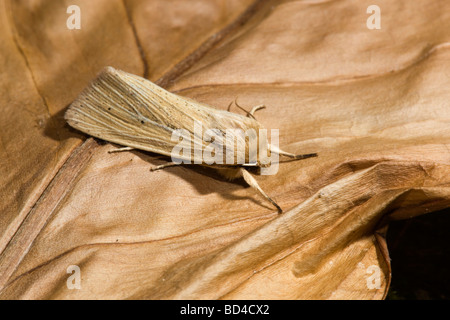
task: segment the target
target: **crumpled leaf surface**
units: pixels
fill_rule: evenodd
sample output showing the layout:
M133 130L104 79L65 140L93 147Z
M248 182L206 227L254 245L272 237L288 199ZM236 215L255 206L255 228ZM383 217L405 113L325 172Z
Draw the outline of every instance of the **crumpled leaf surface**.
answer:
M67 30L67 3L44 0L0 1L0 66L1 135L0 232L0 299L380 299L385 297L391 277L389 255L384 236L389 220L408 218L450 207L450 4L446 0L376 1L381 10L381 30L368 30L366 9L372 1L247 1L78 0L70 2L81 7L82 29ZM224 109L237 98L241 106L267 105L255 115L265 127L280 129L280 148L293 153L319 152L318 158L280 164L278 175L256 177L262 188L277 201L286 212L279 216L256 192L241 182L226 182L210 168L180 167L150 173L149 167L167 161L157 155L138 151L109 154L116 146L102 143L67 127L62 117L66 107L100 70L107 65L149 78L171 91ZM68 266L77 265L81 272L81 290L67 288Z

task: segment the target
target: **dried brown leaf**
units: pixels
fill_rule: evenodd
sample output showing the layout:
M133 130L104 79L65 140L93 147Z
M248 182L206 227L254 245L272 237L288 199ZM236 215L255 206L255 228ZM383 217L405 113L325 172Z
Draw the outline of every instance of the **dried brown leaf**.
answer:
M384 236L390 219L404 219L450 207L450 78L450 5L446 0L377 1L382 10L382 29L370 31L366 26L368 1L189 1L150 1L120 0L74 1L82 10L82 29L67 30L65 4L48 0L0 2L0 99L2 108L0 161L3 173L0 185L0 299L380 299L385 297L391 276L389 255ZM246 184L225 181L209 168L179 167L151 173L149 167L167 161L156 155L137 151L109 155L116 146L103 144L69 128L61 117L66 107L97 73L107 64L146 77L179 94L225 109L237 97L241 106L267 105L256 117L265 127L280 129L280 146L292 153L319 152L319 158L281 164L278 175L256 177L262 188L272 195L285 211L281 216ZM81 267L81 290L70 290L67 286L69 265Z

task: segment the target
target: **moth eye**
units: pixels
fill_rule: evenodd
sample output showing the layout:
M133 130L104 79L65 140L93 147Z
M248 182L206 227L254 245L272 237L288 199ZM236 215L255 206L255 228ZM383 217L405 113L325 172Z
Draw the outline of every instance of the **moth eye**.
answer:
M141 124L144 124L144 120L141 120Z

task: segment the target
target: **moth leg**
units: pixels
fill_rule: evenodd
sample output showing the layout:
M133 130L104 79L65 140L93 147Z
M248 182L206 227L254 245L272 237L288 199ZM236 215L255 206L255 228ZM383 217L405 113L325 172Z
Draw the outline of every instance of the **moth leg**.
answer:
M164 168L176 166L181 165L173 162L170 162L168 163L156 166L150 169L150 171L154 171L163 169Z
M128 147L120 147L122 148L118 148L113 150L108 151L108 153L114 153L133 150L136 148Z
M260 187L257 182L254 178L248 171L243 168L239 168L240 173L244 179L251 187L255 189L264 197L274 205L277 209L278 213L282 213L282 210L277 203L268 196Z
M318 156L317 153L303 154L297 155L290 153L284 151L272 145L269 145L270 150L275 153L277 153L280 155L286 156L296 160L307 159L307 158L316 157Z

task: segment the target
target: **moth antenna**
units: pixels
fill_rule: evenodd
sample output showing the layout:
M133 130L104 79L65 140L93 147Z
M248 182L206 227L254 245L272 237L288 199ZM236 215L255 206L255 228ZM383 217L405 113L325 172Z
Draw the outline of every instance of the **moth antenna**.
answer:
M228 106L227 109L228 112L230 112L231 106L233 103L232 101Z
M252 118L256 120L254 113L259 110L266 108L266 106L264 105L259 105L255 106L249 111L246 110L237 103L237 97L235 101L236 102L234 102L236 106L247 114L247 116Z
M237 103L237 97L234 102L236 106L247 114L247 116L252 118L256 120L256 119L251 112L250 112L246 110Z
M266 106L264 105L256 105L258 106L254 106L249 113L254 119L254 116L253 116L256 111L266 108Z
M242 168L239 169L240 173L244 179L251 187L255 189L264 197L273 204L276 208L279 214L281 214L282 210L277 203L273 200L262 190L257 182L251 174L246 170Z

